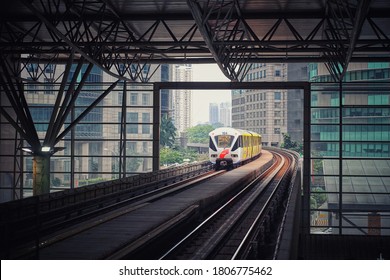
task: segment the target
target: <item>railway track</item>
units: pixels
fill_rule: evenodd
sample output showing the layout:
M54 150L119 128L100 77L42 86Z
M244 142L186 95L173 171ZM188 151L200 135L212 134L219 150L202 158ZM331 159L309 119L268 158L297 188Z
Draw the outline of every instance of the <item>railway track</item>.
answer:
M108 191L106 194L104 192L99 195L93 195L90 199L86 199L76 202L77 198L73 197L73 201L68 203L64 203L64 198L57 198L63 204L62 208L56 200L47 203L43 206L36 203L34 208L41 207L47 210L36 211L22 218L6 222L2 221L2 254L8 258L22 258L28 256L39 254L40 249L90 228L135 210L143 205L184 190L191 187L195 184L219 175L226 171L214 172L207 167L198 171L189 173L184 176L173 179L164 180L157 183L152 182L141 184L136 187L115 192ZM23 208L18 211L26 211ZM27 204L27 209L31 206Z
M282 205L287 193L286 184L293 171L293 157L289 154L285 152L274 152L274 155L277 159L272 166L211 215L187 235L161 256L160 259L237 259L260 258L269 258L272 254L272 249L275 245L276 234L275 234L281 213Z
M38 237L23 244L17 248L9 247L8 254L3 258L39 258L40 251L44 250L43 255L49 256L48 252L53 252L53 248L58 248L57 244L66 244L71 240L75 240L73 237L83 240L83 236L88 236L93 232L103 232L107 229L115 229L114 223L121 227L117 221L126 216L143 212L156 203L164 208L175 201L174 196L188 196L188 191L201 194L205 191L215 189L209 187L209 183L201 183L221 174L226 171L207 172L196 179L192 178L171 184L167 186L151 187L143 189L139 185L137 195L133 194L115 199L111 193L107 194L107 201L103 199L104 195L92 202L93 206L79 209L75 207L70 213L60 212L59 218L51 220L46 224L38 221L39 226L41 226ZM203 201L199 204L189 204L185 210L160 224L156 224L157 228L151 228L142 235L133 239L123 247L117 247L108 254L96 255L97 258L117 259L122 258L136 258L139 251L147 253L142 258L159 259L163 252L170 251L169 246L174 243L179 243L177 237L183 237L192 230L188 228L189 224L198 226L200 217L207 214L210 210L221 204L225 199L226 192L223 199L218 199L213 204L207 203L209 208L202 207ZM210 231L217 233L211 238L203 234L200 240L204 244L212 244L183 255L169 258L214 258L218 259L231 258L225 252L226 248L231 246L229 242L237 243L237 240L243 240L242 235L235 238L230 227L223 226L224 224L239 225L239 220L247 220L242 213L246 213L247 217L254 215L249 212L255 212L259 209L249 211L253 198L265 193L271 187L253 187L257 183L253 182L251 187L247 187L252 191L242 191L235 196L241 197L241 203L227 207L218 214L214 215L215 222ZM256 181L266 182L279 171L269 169ZM285 160L280 156L275 156L278 160L276 165L281 169ZM155 250L154 241L164 245L162 250ZM260 170L265 170L274 161L269 161L266 165L262 166ZM197 184L203 185L200 193L198 188L192 188ZM225 179L226 184L233 186L227 178L232 178L228 175ZM215 180L214 186L226 186ZM237 192L237 187L230 187L231 191ZM76 252L79 245L72 241L75 247ZM216 248L211 252L207 252L207 248ZM225 216L219 215L225 211ZM59 211L58 207L52 211ZM198 199L196 195L191 197ZM147 221L147 215L143 215ZM228 236L232 236L230 242ZM226 173L231 175L236 176L232 173Z

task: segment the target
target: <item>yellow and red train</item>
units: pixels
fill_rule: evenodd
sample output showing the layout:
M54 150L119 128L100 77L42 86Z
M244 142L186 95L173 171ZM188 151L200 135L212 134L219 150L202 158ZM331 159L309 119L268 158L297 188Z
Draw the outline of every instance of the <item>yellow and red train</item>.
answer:
M215 164L215 169L218 170L223 168L230 169L236 166L238 166L260 155L262 147L261 137L262 136L254 132L226 127L222 127L214 130L209 133L209 158L212 163Z

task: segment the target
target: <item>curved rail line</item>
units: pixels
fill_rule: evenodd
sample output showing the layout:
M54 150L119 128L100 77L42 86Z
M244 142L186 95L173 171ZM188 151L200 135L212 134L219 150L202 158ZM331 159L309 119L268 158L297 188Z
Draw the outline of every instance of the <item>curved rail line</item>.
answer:
M12 226L12 232L18 231L16 235L8 238L12 243L8 245L8 249L2 252L7 256L13 258L19 258L27 255L38 254L40 249L108 221L135 210L143 205L180 191L187 189L198 183L219 175L227 171L216 172L208 170L194 174L187 174L188 178L181 178L182 180L176 182L178 179L167 182L161 182L157 185L146 184L132 189L119 192L106 194L80 203L67 205L66 207L53 209L42 214L14 221L13 225L7 224L8 230ZM4 238L8 235L3 234Z
M253 239L253 232L262 231L269 231L263 236L268 237L271 231L271 226L275 227L276 210L281 208L284 198L286 182L288 182L288 174L292 172L292 165L293 159L288 153L283 151L277 152L273 151L277 160L273 166L252 182L220 208L211 215L203 222L191 232L160 257L160 259L225 259L248 258L247 251L251 252L251 247L246 244L254 244ZM266 227L258 226L260 222L267 223Z

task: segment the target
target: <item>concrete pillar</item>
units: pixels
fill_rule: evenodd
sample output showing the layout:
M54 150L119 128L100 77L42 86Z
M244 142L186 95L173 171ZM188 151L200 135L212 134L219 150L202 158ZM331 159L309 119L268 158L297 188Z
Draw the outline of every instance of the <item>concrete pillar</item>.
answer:
M33 196L48 193L50 192L50 155L35 155L33 159Z

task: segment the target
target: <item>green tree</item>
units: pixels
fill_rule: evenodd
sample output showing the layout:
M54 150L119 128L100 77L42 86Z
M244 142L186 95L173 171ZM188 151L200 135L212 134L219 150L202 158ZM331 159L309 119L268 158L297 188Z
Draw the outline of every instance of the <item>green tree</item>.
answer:
M163 147L173 147L175 140L176 134L176 130L177 130L173 123L171 118L167 117L167 115L163 115L161 122L160 129L160 145Z
M188 149L177 148L171 149L173 148L164 148L160 149L160 165L168 165L176 163L182 164L184 159L189 159L191 163L192 162L195 161L204 160L205 159L200 159L199 155L195 152Z
M61 180L57 177L55 177L52 181L53 186L58 187L61 185Z
M283 143L281 144L281 148L283 148L295 151L301 154L303 154L303 144L301 143L296 142L291 140L291 137L286 133L282 133L283 137Z
M192 127L187 130L189 142L192 143L208 143L209 139L209 135L208 135L211 131L215 129L215 127L211 125L207 124L201 124L194 127Z
M224 127L224 124L219 122L215 123L212 125L214 128Z
M177 150L169 148L164 148L160 149L160 165L167 165L177 163L182 163L183 159L183 155Z
M138 169L141 163L141 159L139 158L127 158L126 161L126 171L129 172L136 172Z
M323 189L319 187L315 187L317 188L313 188L311 191L312 198L315 200L317 205L320 206L327 201L327 196Z

